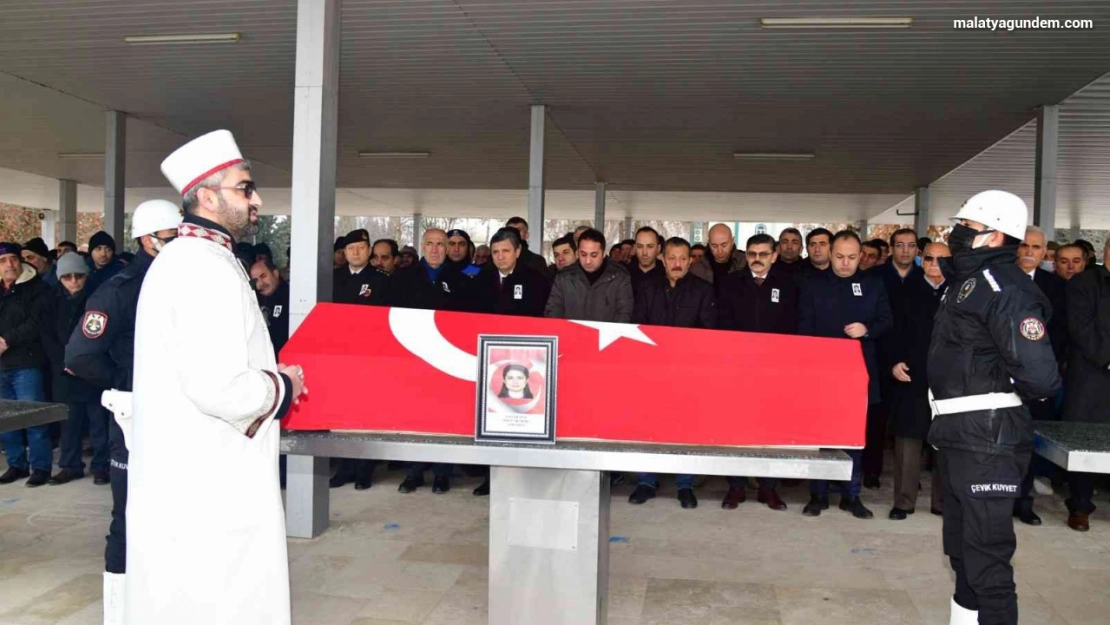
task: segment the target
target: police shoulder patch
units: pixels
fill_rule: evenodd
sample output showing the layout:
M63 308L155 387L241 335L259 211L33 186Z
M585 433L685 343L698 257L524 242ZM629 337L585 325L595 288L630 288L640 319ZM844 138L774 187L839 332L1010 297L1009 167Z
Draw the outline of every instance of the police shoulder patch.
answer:
M974 290L976 286L976 280L973 278L969 278L962 286L956 299L956 303L962 303Z
M91 310L86 312L82 321L82 331L85 337L91 339L99 338L104 333L108 321L108 317L106 313L99 311Z
M1038 341L1045 337L1045 327L1042 321L1034 317L1028 317L1021 322L1019 329L1022 337L1030 341Z

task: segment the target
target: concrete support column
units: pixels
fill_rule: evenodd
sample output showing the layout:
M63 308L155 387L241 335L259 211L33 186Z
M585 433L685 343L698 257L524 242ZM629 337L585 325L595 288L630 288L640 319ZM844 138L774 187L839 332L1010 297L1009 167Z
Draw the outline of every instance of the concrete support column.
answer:
M626 216L623 223L622 232L622 240L632 239L632 220L631 216Z
M921 186L914 189L915 203L915 210L913 227L918 238L924 237L928 236L928 230L930 223L930 194L928 186Z
M68 241L75 243L79 246L81 242L77 240L77 181L60 179L59 184L59 204L57 216L57 222L61 227L57 231L60 238L57 242Z
M1038 110L1035 171L1034 208L1033 223L1044 229L1047 241L1054 241L1054 229L1056 218L1056 178L1058 147L1059 105L1045 105Z
M412 245L417 251L418 258L423 256L423 252L421 243L424 230L423 223L423 216L421 212L415 212L413 215L413 240Z
M595 200L594 223L594 228L603 233L605 228L606 197L607 195L607 183L598 181L595 185Z
M869 225L867 220L861 220L854 223L854 226L859 236L863 240L868 240L868 233Z
M126 115L119 111L107 111L106 117L105 173L103 229L115 239L118 249L122 250L124 241L125 158L126 130Z
M298 0L297 7L292 189L292 255L297 261L292 264L290 286L290 333L295 331L317 302L332 301L332 263L335 222L339 56L340 42L340 0ZM290 502L298 496L322 497L324 512L312 515L287 515L288 535L310 537L318 535L326 526L328 516L325 472L326 459L306 459L293 456L288 461L290 478L288 489Z
M531 110L531 124L530 147L528 202L529 237L528 246L531 251L543 255L545 181L544 146L546 109L545 105L532 105Z
M50 209L45 209L40 211L41 218L40 221L40 235L48 249L53 249L56 244L55 236L58 211Z

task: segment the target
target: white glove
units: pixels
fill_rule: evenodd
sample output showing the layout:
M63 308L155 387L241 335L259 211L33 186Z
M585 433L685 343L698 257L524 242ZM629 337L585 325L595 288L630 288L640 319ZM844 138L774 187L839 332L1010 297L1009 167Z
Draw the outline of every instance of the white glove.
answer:
M113 413L117 423L122 431L125 441L125 445L130 448L130 440L132 421L132 393L113 389L112 390L104 391L101 398L102 405Z

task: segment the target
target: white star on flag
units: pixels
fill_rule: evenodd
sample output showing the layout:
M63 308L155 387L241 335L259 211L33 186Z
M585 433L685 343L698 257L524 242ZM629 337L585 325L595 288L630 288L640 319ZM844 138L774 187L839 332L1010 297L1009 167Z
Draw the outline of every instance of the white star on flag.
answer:
M621 338L625 338L655 346L656 344L640 329L639 325L631 324L604 322L569 320L572 323L592 328L599 332L599 352Z

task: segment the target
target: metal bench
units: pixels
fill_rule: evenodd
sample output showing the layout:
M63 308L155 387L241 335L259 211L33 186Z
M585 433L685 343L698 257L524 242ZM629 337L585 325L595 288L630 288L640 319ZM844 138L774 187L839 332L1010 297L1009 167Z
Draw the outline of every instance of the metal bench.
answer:
M1070 471L1090 473L1110 473L1110 424L1102 423L1062 422L1052 421L1034 421L1036 453L1062 468Z
M561 441L552 446L475 443L473 439L458 437L368 433L284 432L280 447L287 457L287 534L293 537L312 538L327 529L329 457L491 465L489 565L489 624L496 625L527 623L534 625L598 625L606 622L607 607L610 491L608 475L610 471L842 480L850 479L851 460L842 450L816 450L688 446L588 441Z
M0 433L18 430L65 420L68 416L68 410L65 404L0 399Z

